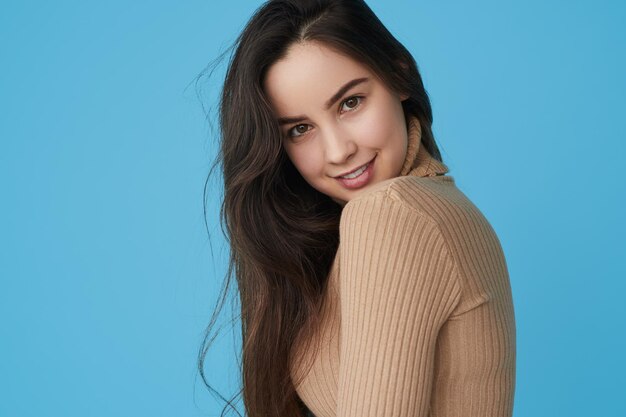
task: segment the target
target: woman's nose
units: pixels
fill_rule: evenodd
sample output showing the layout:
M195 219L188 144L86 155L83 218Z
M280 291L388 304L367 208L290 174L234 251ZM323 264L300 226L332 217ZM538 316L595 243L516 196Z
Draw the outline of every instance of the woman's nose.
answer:
M324 136L324 141L326 161L333 164L341 164L346 162L356 151L357 147L355 143L346 133L339 130L329 130Z

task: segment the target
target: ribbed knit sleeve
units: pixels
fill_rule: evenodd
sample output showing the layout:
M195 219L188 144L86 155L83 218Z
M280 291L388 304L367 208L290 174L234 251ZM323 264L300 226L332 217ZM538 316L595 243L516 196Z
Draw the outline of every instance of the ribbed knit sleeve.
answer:
M382 190L351 201L344 207L340 223L341 252L339 256L341 329L339 377L337 399L337 417L424 417L428 415L433 383L437 337L441 327L460 301L461 289L457 267L440 230L433 220Z

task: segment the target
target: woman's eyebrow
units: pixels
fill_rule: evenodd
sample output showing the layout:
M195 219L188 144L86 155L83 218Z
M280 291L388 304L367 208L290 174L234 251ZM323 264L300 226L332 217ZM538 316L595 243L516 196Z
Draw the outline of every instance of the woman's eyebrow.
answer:
M355 86L365 82L369 81L369 77L364 77L351 80L346 83L326 102L325 107L327 111L331 106L336 102L348 91ZM288 117L282 117L278 119L279 125L282 125L292 123L296 123L307 118L301 114L300 116Z

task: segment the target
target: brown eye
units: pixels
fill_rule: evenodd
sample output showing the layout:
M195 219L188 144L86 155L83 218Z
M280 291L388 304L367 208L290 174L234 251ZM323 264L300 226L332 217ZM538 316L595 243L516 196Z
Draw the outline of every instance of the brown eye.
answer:
M355 98L351 98L346 101L346 103L350 108L354 108L358 103L357 99ZM352 103L354 104L349 104Z
M307 124L298 124L300 125L296 125L287 132L287 136L290 137L296 137L300 136L308 131L308 129L306 129ZM299 128L304 127L304 130ZM298 133L293 133L291 132L296 132Z
M352 111L360 106L361 103L363 99L363 97L359 96L354 96L349 98L344 101L342 107L345 105L347 106L347 111Z

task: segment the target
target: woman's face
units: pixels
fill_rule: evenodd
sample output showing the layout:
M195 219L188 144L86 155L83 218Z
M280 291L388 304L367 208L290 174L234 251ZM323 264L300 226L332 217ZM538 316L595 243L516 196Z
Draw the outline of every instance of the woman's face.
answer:
M364 65L319 43L309 43L291 45L285 58L275 63L269 68L265 81L264 88L282 130L284 148L292 162L304 179L314 188L342 205L378 182L398 176L401 171L407 151L407 127L401 103L407 96L401 96L392 91ZM352 172L352 178L339 177Z

